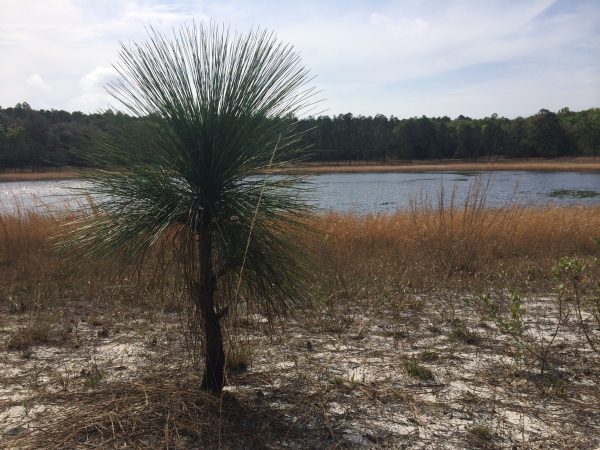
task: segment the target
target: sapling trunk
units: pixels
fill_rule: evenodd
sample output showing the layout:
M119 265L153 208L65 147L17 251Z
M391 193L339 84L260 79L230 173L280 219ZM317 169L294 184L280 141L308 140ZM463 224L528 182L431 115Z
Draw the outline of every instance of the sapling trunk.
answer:
M224 384L224 375L225 359L221 326L220 321L221 315L215 311L214 297L215 293L215 278L212 266L212 246L210 225L206 219L198 235L198 248L199 252L198 281L195 294L196 309L204 328L205 338L205 370L201 387L205 390L216 393L221 392Z

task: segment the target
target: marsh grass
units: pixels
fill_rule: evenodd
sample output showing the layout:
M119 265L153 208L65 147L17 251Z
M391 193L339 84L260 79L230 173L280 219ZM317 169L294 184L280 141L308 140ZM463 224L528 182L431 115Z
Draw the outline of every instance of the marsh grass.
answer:
M358 173L417 172L444 171L476 172L499 171L531 170L536 171L570 171L591 172L600 171L600 160L596 157L578 157L580 158L537 159L533 158L522 160L501 160L492 162L484 161L475 162L453 161L395 162L384 164L373 162L367 162L352 164L343 161L322 163L316 162L306 162L276 169L280 173ZM81 177L81 168L65 168L60 170L33 172L28 171L0 172L0 182L31 181L76 179Z
M584 262L599 254L596 239L600 234L600 207L545 208L507 208L500 210L483 209L473 202L468 206L449 205L437 209L427 206L393 214L364 216L332 213L308 218L323 238L307 243L316 262L314 284L305 292L331 313L344 309L348 303L367 300L390 304L394 316L401 317L407 307L415 311L427 307L414 293L450 290L468 293L490 287L517 288L526 293L549 289L556 282L549 274L559 258L566 255L578 256ZM0 297L7 312L22 313L79 302L83 314L101 304L107 311L94 311L90 320L100 323L110 322L110 311L117 308L148 305L166 312L177 312L182 310L183 287L167 276L158 284L154 272L170 265L164 263L165 255L151 257L145 266L124 270L118 258L98 264L67 261L50 238L72 221L73 213L57 215L18 211L13 214L0 214ZM338 320L323 322L324 329L340 333L352 327L353 318L341 315ZM400 336L403 330L390 330ZM592 272L598 265L589 265Z
M561 189L552 191L549 195L551 197L556 197L561 198L565 197L576 198L592 198L600 196L599 192L588 190L572 190Z
M545 208L524 209L518 206L497 210L482 209L475 205L471 208L417 209L393 214L364 216L332 213L315 219L325 234L325 243L315 250L325 266L333 271L332 281L345 290L351 284L364 285L366 280L380 282L396 293L402 289L447 287L452 288L468 288L490 282L519 285L528 289L543 286L549 280L548 271L562 255L594 256L599 252L595 239L600 233L600 207Z

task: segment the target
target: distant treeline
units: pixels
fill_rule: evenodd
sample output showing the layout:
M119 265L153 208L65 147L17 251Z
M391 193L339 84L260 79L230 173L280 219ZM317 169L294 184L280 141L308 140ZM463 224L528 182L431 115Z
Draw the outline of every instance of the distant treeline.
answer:
M304 143L311 148L311 159L315 161L364 161L498 158L579 156L600 156L600 107L578 112L564 108L556 113L543 109L533 116L525 118L508 119L494 115L481 119L472 119L461 115L454 120L447 117L429 118L424 116L405 119L382 116L354 116L348 113L335 116L311 117L299 120L299 126L305 133L303 137ZM52 167L88 165L81 157L80 150L96 143L118 139L123 129L140 131L144 126L144 119L134 118L118 113L87 114L54 110L34 110L25 102L10 108L0 108L0 169L30 168L34 170Z

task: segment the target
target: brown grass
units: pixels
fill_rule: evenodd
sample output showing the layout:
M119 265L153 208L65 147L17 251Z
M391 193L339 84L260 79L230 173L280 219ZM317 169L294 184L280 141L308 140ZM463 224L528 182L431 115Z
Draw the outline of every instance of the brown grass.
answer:
M64 169L60 170L45 171L31 172L26 171L4 172L0 172L0 182L32 181L43 181L56 180L75 179L81 177L81 172L73 169Z
M470 209L438 210L418 210L393 214L364 216L345 214L329 214L317 219L318 226L325 232L325 243L316 250L325 265L343 277L360 283L368 279L388 277L390 286L396 285L425 288L444 286L469 288L471 282L509 282L519 285L542 284L549 279L547 274L558 258L564 255L596 255L599 249L594 239L600 236L600 207L541 208L527 209L516 208L477 211Z
M535 159L517 160L479 161L475 162L453 161L403 162L392 162L384 164L367 162L363 163L350 164L346 162L311 163L279 169L279 173L317 174L326 173L377 173L400 172L463 171L562 171L593 172L600 171L600 160L595 157L583 157L579 158Z
M548 278L549 270L562 255L593 256L599 254L596 238L600 237L600 207L523 208L518 206L496 209L484 209L475 195L467 206L447 205L444 209L420 204L411 210L391 214L363 215L332 213L312 217L309 221L320 233L317 243L310 243L321 276L348 280L360 284L372 279L381 280L386 277L390 286L433 288L441 286L470 288L472 282L511 282L525 286L543 285ZM14 308L24 308L19 299L34 292L39 301L64 297L63 290L82 298L94 297L89 290L115 285L116 291L125 292L129 287L115 281L113 264L107 261L101 266L87 267L85 263L65 261L58 248L49 238L58 232L70 218L66 214L62 216L20 212L14 215L0 215L0 297L10 300ZM145 270L130 272L131 280L150 282L154 267L151 263Z

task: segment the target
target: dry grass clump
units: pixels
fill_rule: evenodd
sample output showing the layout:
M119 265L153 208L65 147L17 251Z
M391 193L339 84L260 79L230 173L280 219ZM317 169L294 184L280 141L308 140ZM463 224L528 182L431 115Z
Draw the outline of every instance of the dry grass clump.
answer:
M531 283L543 283L548 277L549 270L559 257L566 255L588 256L597 254L598 248L595 238L600 237L600 207L526 208L515 207L496 210L454 207L443 209L420 209L392 214L362 216L349 214L329 214L316 220L325 235L325 240L316 251L326 264L349 279L370 279L376 282L384 278L392 284L414 287L435 287L443 284L455 287L468 287L470 283L483 279L489 281L508 281L526 286Z
M12 264L18 261L18 253L36 253L38 257L43 250L49 249L47 239L51 232L56 232L58 226L60 222L59 218L53 215L46 214L42 214L32 211L23 211L19 209L13 214L0 214L0 251L5 265Z
M51 339L52 333L52 328L50 323L45 321L36 320L29 323L22 328L17 328L15 331L11 332L6 340L6 349L9 351L16 351L27 352L31 346L48 343Z
M164 261L152 260L144 267L127 268L117 256L109 261L93 262L70 259L54 238L59 234L67 231L73 219L77 217L76 212L66 212L58 214L43 213L18 209L12 214L0 213L0 303L8 307L9 312L26 312L78 301L88 305L98 302L113 305L120 302L130 303L131 299L136 298L135 304L140 305L146 301L153 302L167 298L160 291L174 286L166 286L170 280L168 276L161 286L153 282L153 272L164 265ZM150 299L150 293L156 296Z

